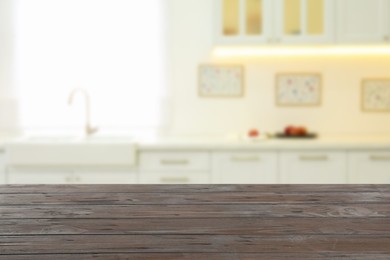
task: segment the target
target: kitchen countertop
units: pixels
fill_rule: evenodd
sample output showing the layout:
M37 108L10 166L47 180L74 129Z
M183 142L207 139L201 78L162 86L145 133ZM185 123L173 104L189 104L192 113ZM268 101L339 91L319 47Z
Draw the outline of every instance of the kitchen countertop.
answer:
M281 149L285 150L306 149L384 149L390 149L390 135L376 136L367 135L363 136L329 135L327 136L320 136L314 139L278 139L272 138L259 140L237 139L228 139L224 137L198 137L194 136L188 137L175 137L157 138L141 139L139 143L139 150L156 150L177 149L222 150L253 150L276 150Z
M257 259L389 259L390 249L390 185L49 185L0 186L0 260L29 259L47 260L52 259Z
M228 138L221 136L175 136L165 137L135 138L139 150L143 151L160 150L183 150L187 149L192 150L268 150L276 150L281 149L285 150L308 149L308 150L323 149L390 149L390 135L321 135L317 138L313 139L277 139L273 138L258 140L250 140L242 138ZM6 143L12 142L21 138L21 135L0 135L0 152L4 150Z

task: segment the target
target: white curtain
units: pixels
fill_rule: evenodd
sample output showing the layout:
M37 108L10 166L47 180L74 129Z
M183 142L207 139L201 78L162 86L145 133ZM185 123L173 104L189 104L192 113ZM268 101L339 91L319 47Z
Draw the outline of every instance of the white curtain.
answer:
M75 98L72 107L68 106L68 96L73 88L83 88L90 92L92 123L101 127L158 127L161 123L162 98L166 95L166 31L164 0L16 0L16 49L16 74L17 93L20 103L20 117L22 127L29 128L62 128L79 126L83 122L84 112L84 101L81 96Z

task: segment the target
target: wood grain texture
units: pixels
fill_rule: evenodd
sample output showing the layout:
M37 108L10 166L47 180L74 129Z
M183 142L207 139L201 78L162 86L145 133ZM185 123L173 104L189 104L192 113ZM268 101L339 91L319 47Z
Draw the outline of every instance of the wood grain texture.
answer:
M11 185L0 187L0 260L27 259L175 259L340 259L390 259L390 185L115 185Z

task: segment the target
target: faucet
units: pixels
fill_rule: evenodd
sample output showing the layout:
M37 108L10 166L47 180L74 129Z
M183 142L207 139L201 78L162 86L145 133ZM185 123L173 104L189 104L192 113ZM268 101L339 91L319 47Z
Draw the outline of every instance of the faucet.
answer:
M85 120L86 118L85 125L85 135L89 136L97 132L98 130L98 128L96 127L92 127L90 124L90 99L88 94L86 90L81 88L77 88L73 90L72 90L69 96L68 100L68 104L70 105L72 104L74 95L79 92L80 93L84 95L85 101Z

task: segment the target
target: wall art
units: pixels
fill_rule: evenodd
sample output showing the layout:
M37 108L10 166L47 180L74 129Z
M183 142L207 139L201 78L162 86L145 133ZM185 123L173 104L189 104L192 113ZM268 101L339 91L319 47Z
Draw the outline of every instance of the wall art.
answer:
M369 112L390 112L390 79L362 79L361 94L362 99L361 102L362 110Z
M199 65L199 96L204 97L242 97L244 93L244 70L243 66L239 65L216 65L211 64L207 65Z
M276 106L319 106L321 103L321 95L322 81L321 74L317 73L279 73L276 77L276 91L275 95L276 99Z

